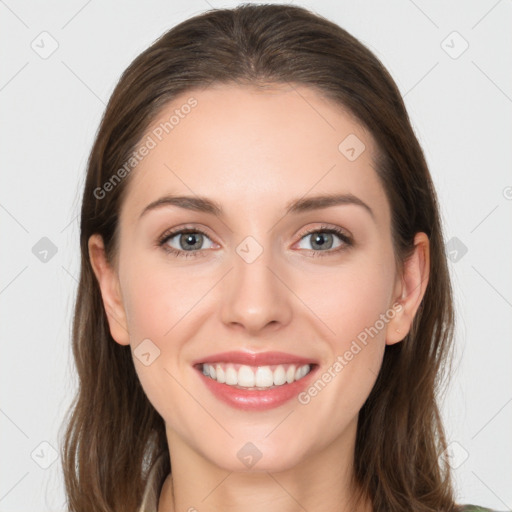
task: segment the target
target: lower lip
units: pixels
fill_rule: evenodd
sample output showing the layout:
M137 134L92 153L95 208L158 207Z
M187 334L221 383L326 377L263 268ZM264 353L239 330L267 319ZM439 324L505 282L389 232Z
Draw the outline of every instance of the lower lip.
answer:
M196 368L204 383L213 394L220 400L235 408L243 410L253 410L258 411L271 409L282 405L295 397L307 387L318 367L315 365L307 375L301 379L292 383L265 390L244 390L225 384L220 383L213 379L204 375L201 370Z

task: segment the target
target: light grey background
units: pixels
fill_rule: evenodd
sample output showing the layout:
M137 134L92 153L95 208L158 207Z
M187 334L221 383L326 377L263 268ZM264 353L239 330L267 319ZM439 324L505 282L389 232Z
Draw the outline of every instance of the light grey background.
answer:
M70 404L76 383L70 350L70 328L78 271L78 212L86 162L104 107L121 73L135 57L165 31L190 16L213 7L234 7L238 2L192 1L101 2L97 0L49 2L0 0L0 38L2 46L0 84L1 123L0 128L2 186L0 192L1 261L0 270L1 343L0 446L0 511L63 511L65 500L59 459L52 463L65 408ZM512 1L506 0L435 2L403 0L297 2L340 24L374 51L388 68L403 94L417 135L425 151L440 199L446 239L451 252L451 267L457 310L456 369L442 405L455 475L459 503L476 503L501 510L512 509L512 313L512 177L511 168L512 116ZM58 251L45 253L49 241L38 242L46 236ZM55 43L59 47L48 56Z

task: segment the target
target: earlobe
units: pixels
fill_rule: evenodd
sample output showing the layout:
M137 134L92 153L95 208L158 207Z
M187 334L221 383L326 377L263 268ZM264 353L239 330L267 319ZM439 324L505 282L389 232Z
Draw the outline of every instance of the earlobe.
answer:
M113 338L116 342L122 345L129 345L129 337L127 327L126 316L120 291L119 279L115 270L108 261L105 252L104 244L101 235L95 234L89 238L88 245L90 262L100 288L103 302L109 324L110 331Z
M414 252L404 263L403 275L397 279L394 305L398 304L400 307L395 307L396 313L393 319L389 322L386 337L386 344L394 344L404 339L412 327L413 321L423 298L428 284L430 269L430 248L428 236L424 232L420 232L415 235L414 244Z

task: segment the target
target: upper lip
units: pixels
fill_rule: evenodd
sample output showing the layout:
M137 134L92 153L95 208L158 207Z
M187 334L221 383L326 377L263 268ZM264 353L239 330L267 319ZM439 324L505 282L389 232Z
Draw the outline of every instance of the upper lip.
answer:
M221 362L237 364L242 364L252 366L261 366L283 364L316 364L316 360L282 352L263 352L257 353L238 351L231 351L214 354L193 362L193 366L203 363L217 363Z

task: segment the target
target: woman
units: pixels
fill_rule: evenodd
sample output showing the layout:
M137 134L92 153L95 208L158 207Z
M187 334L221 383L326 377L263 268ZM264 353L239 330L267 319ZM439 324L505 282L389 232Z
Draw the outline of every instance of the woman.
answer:
M73 330L73 348L81 386L69 420L62 457L70 511L156 511L188 510L431 511L486 510L455 504L445 437L435 396L449 360L453 333L452 295L435 192L424 157L395 83L373 54L340 27L302 8L282 5L244 5L232 10L213 10L188 20L166 33L131 64L121 78L109 102L90 156L81 214L81 272Z

